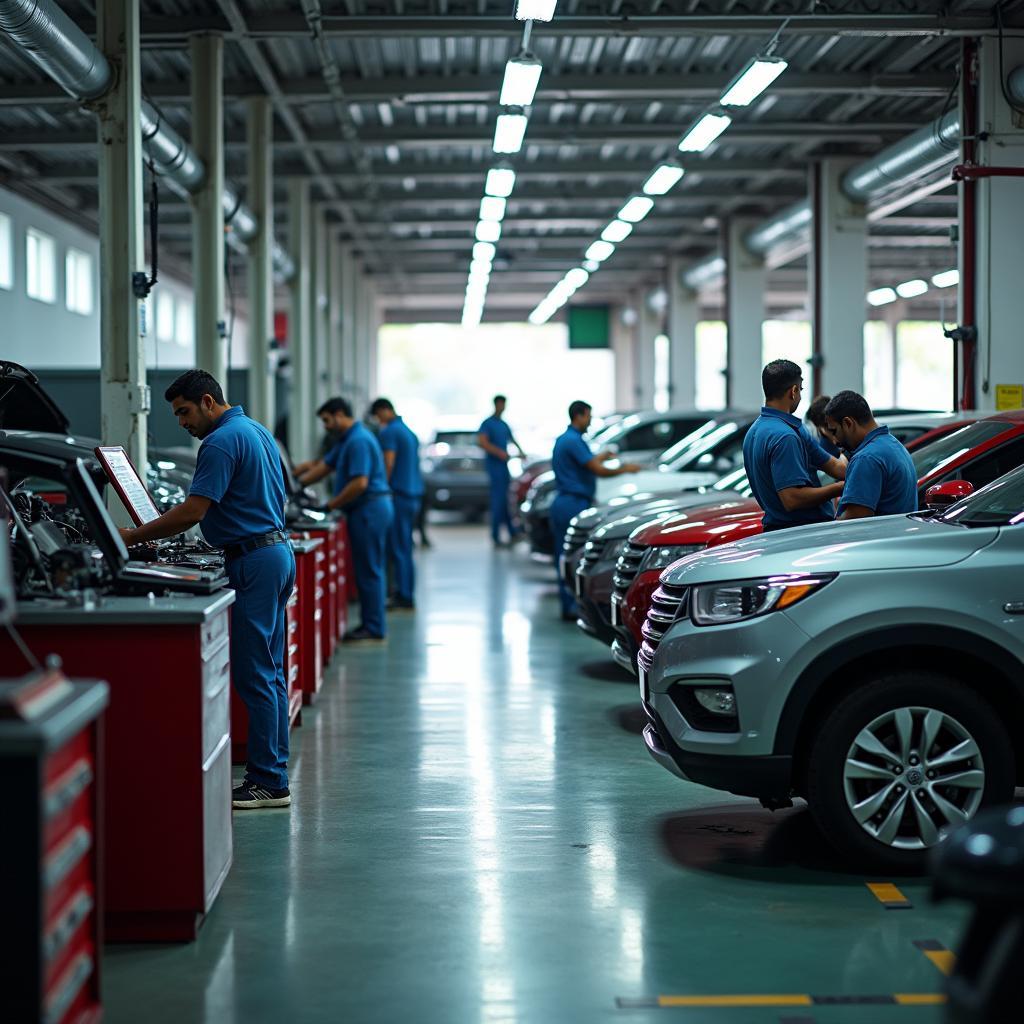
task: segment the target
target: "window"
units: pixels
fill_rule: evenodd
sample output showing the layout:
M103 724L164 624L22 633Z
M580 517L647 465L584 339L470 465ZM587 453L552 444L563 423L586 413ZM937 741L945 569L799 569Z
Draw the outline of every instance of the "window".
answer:
M656 337L654 343L654 408L658 411L666 411L670 406L670 391L671 385L670 372L670 340L666 335L662 334Z
M158 289L156 296L156 334L159 341L168 342L175 340L176 333L175 324L175 301L172 293L164 289Z
M696 337L696 389L695 404L698 409L720 409L726 406L726 364L727 352L726 329L723 321L702 321L697 324Z
M5 214L0 213L0 288L9 289L13 287L13 264L12 225L11 218Z
M47 303L54 303L56 299L56 245L53 238L34 228L29 228L26 237L26 289L29 297Z
M92 258L89 254L70 247L67 251L65 265L66 275L65 284L67 310L84 315L91 315L94 307L93 290Z
M1018 437L964 465L944 479L956 479L965 480L972 484L976 490L990 483L1024 463L1024 439Z
M191 347L194 342L193 308L191 302L182 300L176 303L177 307L175 319L176 324L175 335L177 343L183 347Z
M897 365L896 404L904 408L948 410L952 407L953 345L944 337L942 324L937 322L901 321L896 328Z

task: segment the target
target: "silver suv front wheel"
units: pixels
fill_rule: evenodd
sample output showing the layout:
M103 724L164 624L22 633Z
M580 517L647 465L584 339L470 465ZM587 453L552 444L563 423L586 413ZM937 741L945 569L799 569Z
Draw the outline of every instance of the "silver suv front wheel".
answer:
M943 830L972 818L983 805L1012 800L1015 775L1013 746L1004 721L988 701L956 680L938 673L907 671L877 677L847 695L823 714L807 761L807 800L822 831L838 850L858 861L912 870L922 866L927 850L941 841Z

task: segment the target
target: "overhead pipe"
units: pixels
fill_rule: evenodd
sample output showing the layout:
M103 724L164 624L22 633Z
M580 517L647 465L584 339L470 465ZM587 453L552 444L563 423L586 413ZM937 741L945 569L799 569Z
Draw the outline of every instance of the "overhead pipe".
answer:
M84 33L53 0L0 0L0 27L25 50L30 58L73 98L82 103L96 101L108 91L112 83L113 73L104 55ZM177 194L194 194L202 188L206 175L205 165L189 144L165 121L151 104L144 101L141 106L140 126L144 150L156 170ZM232 186L226 183L222 200L226 222L243 241L248 242L258 233L258 221ZM281 246L274 242L274 270L286 280L294 271L294 265Z

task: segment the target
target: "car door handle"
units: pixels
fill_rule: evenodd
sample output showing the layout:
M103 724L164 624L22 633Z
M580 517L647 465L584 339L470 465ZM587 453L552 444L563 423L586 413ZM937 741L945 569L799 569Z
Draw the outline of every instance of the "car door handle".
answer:
M1016 602L1011 602L1004 604L1003 609L1007 614L1019 615L1024 614L1024 601L1020 601Z

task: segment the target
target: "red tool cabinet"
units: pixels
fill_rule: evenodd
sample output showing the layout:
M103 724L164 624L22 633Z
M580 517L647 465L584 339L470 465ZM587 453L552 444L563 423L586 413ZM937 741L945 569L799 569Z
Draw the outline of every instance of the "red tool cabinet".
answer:
M322 540L323 544L323 604L321 620L321 660L325 666L330 660L340 639L339 624L344 622L347 603L346 579L342 566L344 547L340 534L341 522L330 522L322 527L305 531L300 537Z
M323 677L323 661L321 653L321 621L323 613L323 586L325 558L322 539L310 539L292 540L296 561L296 581L299 593L298 609L299 627L298 633L299 677L303 701L311 703L321 688Z
M39 661L57 653L69 675L106 679L111 690L103 737L103 875L105 932L108 941L190 941L217 897L232 861L229 671L229 612L235 593L227 590L208 596L102 598L95 608L73 607L62 602L24 601L18 609L18 630ZM17 664L14 643L0 634L0 663ZM164 787L173 797L154 801L153 793Z
M102 940L100 867L101 847L101 717L109 696L104 682L70 682L58 671L40 671L17 681L0 680L0 768L6 783L3 838L0 842L0 872L7 881L2 918L9 942L0 975L4 977L0 1016L5 1021L45 1021L49 1024L91 1024L100 1020L100 952Z

